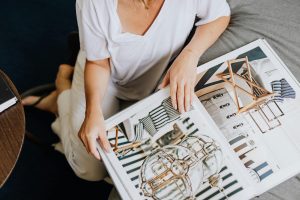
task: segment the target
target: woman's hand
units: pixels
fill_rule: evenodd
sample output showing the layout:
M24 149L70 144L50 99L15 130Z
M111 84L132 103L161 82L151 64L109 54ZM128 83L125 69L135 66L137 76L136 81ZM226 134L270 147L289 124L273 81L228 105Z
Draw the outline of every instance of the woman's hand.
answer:
M108 152L110 148L110 144L107 139L105 126L103 114L99 111L95 111L97 112L93 112L87 113L84 121L78 134L79 137L83 143L87 150L89 154L90 153L95 157L100 160L100 156L99 153L96 148L97 142L99 142L102 148Z
M170 84L170 91L172 102L173 107L179 110L180 113L183 113L185 111L189 111L191 105L194 89L196 78L196 72L199 56L190 50L184 49L175 60L165 76L159 88L163 88Z
M166 86L170 83L171 97L173 106L181 112L189 110L190 105L192 100L192 96L194 89L196 78L196 68L200 57L219 37L224 31L228 25L231 18L224 16L204 25L198 26L193 37L171 66L162 83L159 88L162 88Z

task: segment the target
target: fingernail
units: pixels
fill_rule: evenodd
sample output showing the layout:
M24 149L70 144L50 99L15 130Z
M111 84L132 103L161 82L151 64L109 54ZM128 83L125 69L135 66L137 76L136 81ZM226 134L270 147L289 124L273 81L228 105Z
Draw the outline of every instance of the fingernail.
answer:
M100 155L98 153L96 158L99 160L100 160Z

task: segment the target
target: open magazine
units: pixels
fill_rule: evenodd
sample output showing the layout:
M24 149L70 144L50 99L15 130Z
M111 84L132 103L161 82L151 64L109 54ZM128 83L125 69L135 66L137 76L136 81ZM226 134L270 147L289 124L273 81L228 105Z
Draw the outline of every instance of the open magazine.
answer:
M198 67L197 83L191 111L181 114L171 106L168 88L159 91L108 119L106 123L108 137L113 150L109 153L105 153L98 147L99 152L116 187L122 199L185 199L217 200L234 199L250 199L263 193L295 175L300 172L300 136L297 129L300 116L300 99L297 95L300 91L299 83L265 40L260 39L203 65Z

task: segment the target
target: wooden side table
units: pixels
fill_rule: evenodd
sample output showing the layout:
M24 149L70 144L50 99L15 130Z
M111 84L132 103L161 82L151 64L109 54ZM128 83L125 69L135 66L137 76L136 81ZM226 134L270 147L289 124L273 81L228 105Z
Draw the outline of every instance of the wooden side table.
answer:
M25 119L24 110L22 105L20 101L20 97L15 87L9 78L0 69L0 76L6 80L19 100L15 105L6 110L0 114L0 189L8 178L12 171L16 163L20 153L23 144L25 132Z

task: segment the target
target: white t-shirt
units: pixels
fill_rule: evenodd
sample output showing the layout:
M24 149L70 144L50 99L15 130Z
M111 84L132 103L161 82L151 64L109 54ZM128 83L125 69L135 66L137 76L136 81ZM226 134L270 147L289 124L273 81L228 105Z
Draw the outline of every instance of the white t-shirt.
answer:
M117 11L117 0L77 0L76 7L80 38L81 48L86 54L87 59L92 61L110 58L111 70L111 79L118 91L118 97L126 99L141 99L153 92L159 81L161 76L166 69L169 62L177 56L181 50L194 25L196 15L201 19L196 23L196 27L213 21L222 16L230 16L230 10L226 0L165 0L165 1L157 17L146 33L142 36L126 32L122 32L122 28Z

